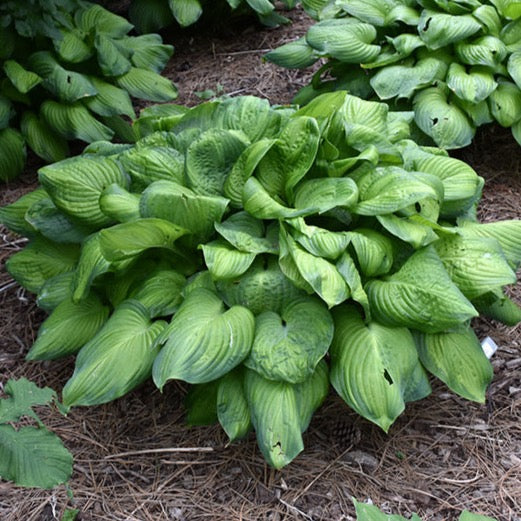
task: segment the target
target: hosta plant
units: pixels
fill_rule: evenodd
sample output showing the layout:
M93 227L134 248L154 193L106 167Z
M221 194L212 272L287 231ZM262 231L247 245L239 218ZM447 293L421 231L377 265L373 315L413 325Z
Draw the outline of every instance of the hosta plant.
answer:
M190 26L199 20L204 14L205 18L216 22L234 15L251 12L255 13L263 24L273 27L290 21L275 10L275 0L131 0L129 11L131 20L141 32L156 31L171 24L176 23L183 27ZM289 9L294 8L298 0L282 0L282 4Z
M345 89L366 99L387 100L395 110L414 110L415 124L439 146L448 149L463 147L470 143L478 126L494 121L505 127L511 127L515 139L521 144L521 4L513 0L468 0L461 2L448 0L309 0L303 3L310 13L321 21L310 27L305 36L268 53L267 59L286 67L296 68L307 67L323 57L327 61L315 75L311 84L300 92L296 99L301 103L325 91Z
M520 308L503 294L503 287L516 282L515 270L521 259L521 221L479 224L474 213L484 183L470 167L439 149L420 147L408 138L412 112L389 112L387 105L336 92L318 97L304 108L274 107L255 97L221 99L190 109L170 104L145 109L134 127L141 138L133 145L98 142L87 147L84 154L40 169L41 187L0 210L0 220L13 231L30 238L28 245L9 259L7 269L21 285L38 296L38 304L49 313L27 358L33 361L77 354L75 371L62 392L67 406L100 404L118 398L151 376L160 390L172 378L194 384L188 398L190 423L218 420L232 441L255 429L262 454L275 467L283 467L303 449L302 433L332 385L351 407L386 431L408 403L431 393L427 371L442 379L455 393L482 403L493 371L469 323L479 312L513 325L521 319Z
M110 12L98 5L80 0L30 0L24 1L5 1L0 3L0 180L7 181L17 176L23 170L27 145L45 161L52 162L64 159L68 154L68 140L76 139L88 142L112 138L115 133L127 140L133 140L133 133L128 121L135 116L130 96L155 101L169 101L176 97L176 90L170 81L159 75L173 51L171 46L162 44L160 36L153 34L138 36L127 35L133 26L125 19Z

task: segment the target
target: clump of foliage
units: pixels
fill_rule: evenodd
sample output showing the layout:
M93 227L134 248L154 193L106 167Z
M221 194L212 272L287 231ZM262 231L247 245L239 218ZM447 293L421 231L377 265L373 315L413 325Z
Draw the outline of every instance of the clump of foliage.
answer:
M59 161L69 155L67 140L77 139L87 142L112 138L115 133L127 140L133 140L132 129L125 118L135 118L135 113L129 96L154 101L169 101L177 96L176 90L170 81L158 74L164 67L174 48L163 44L159 35L127 36L133 27L127 20L108 11L98 5L80 0L30 0L22 2L13 0L0 2L0 179L6 181L16 177L24 167L27 145L39 156L49 162Z
M302 3L320 21L311 27L303 38L285 45L269 53L265 58L283 66L293 68L306 67L325 57L328 61L315 75L311 84L300 92L295 101L301 103L323 92L344 88L365 99L393 100L396 109L414 109L416 125L440 147L448 149L463 147L470 143L478 126L495 121L504 127L511 127L515 139L521 144L521 10L519 2L512 0L468 0L461 2L445 0L309 0Z
M54 404L63 412L61 405L57 399L56 393L50 388L40 388L25 378L17 380L9 380L3 389L8 397L0 400L0 478L10 480L18 485L27 487L51 488L57 485L68 481L72 473L72 455L63 445L59 437L47 429L33 409L35 407ZM38 426L26 425L14 426L25 418L30 418L36 422Z
M482 402L493 371L469 322L480 312L513 325L521 319L520 308L505 296L502 288L516 281L515 270L521 260L521 221L478 223L474 212L484 181L467 165L438 149L421 147L409 138L412 112L389 112L387 105L336 92L318 97L304 108L270 106L267 101L252 97L221 99L191 109L169 104L145 109L134 126L141 137L134 146L98 142L87 147L84 154L40 169L41 187L0 210L0 220L13 231L31 238L27 247L10 258L6 268L20 284L38 296L38 305L50 313L29 353L28 360L56 358L77 353L75 371L62 392L66 406L91 405L115 400L151 376L160 389L173 378L194 384L188 399L190 423L218 420L232 441L245 435L253 426L263 455L275 468L288 464L303 448L302 435L331 384L352 408L387 431L408 402L430 394L427 369L464 398Z
M132 0L129 11L131 21L135 24L139 31L144 32L156 31L175 23L183 27L189 26L195 23L204 15L206 19L215 21L229 18L232 15L239 15L252 12L256 14L261 22L266 25L272 27L289 22L289 20L276 12L274 0ZM283 5L289 9L294 8L298 0L282 0Z

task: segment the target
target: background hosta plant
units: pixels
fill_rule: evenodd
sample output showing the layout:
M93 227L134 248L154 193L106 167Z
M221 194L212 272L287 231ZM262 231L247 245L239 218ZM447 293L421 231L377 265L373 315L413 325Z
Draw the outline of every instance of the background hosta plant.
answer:
M252 97L224 99L189 109L171 104L144 109L134 128L141 138L133 145L99 142L89 145L82 155L40 169L41 187L0 210L0 220L13 231L31 238L27 247L9 259L7 269L18 282L38 296L38 304L49 313L27 358L48 359L77 353L76 369L62 392L66 406L99 404L119 397L151 376L160 390L173 378L194 384L188 398L190 423L218 420L233 441L255 428L261 451L272 466L283 467L303 449L302 433L332 385L352 408L387 431L408 402L430 394L428 370L465 398L482 402L493 370L468 322L481 313L514 325L521 319L520 308L506 297L502 288L516 281L515 271L521 259L521 221L479 224L474 213L484 181L467 165L436 148L420 147L410 139L411 112L390 112L385 104L361 100L342 91L320 96L303 108L271 107L267 101Z
M8 1L0 3L0 179L6 181L15 177L23 170L27 145L47 163L64 159L68 154L68 140L77 139L87 142L112 138L115 134L127 141L133 141L133 131L127 120L135 118L131 97L155 101L168 101L176 97L176 90L170 81L159 75L172 53L173 47L163 44L159 35L127 36L133 26L126 20L95 4L78 0L29 0L24 2Z
M367 99L387 100L397 110L414 110L415 124L440 147L448 149L463 147L470 144L477 126L494 121L505 127L511 127L515 139L521 144L521 12L518 1L510 0L473 0L462 2L434 0L403 1L399 0L309 0L303 2L304 7L319 21L309 29L305 36L267 54L267 59L285 67L298 68L306 67L324 57L328 61L315 75L311 84L297 95L296 101L302 103L323 92L347 88L351 93Z
M262 23L272 27L290 21L275 10L275 2L271 0L132 0L129 11L131 20L141 32L156 31L175 22L183 27L191 25L198 21L203 15L205 19L215 22L234 15L251 12L256 13ZM282 4L288 9L294 8L299 0L282 0Z

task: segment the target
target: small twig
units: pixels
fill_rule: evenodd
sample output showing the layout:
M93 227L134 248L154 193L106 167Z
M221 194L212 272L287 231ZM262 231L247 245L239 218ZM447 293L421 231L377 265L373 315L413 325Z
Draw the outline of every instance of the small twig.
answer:
M213 452L215 448L209 447L179 447L177 448L151 449L148 449L136 451L130 451L112 455L105 456L104 459L106 460L120 457L149 454L177 453L182 453Z
M313 518L307 514L303 512L293 505L285 501L281 498L278 498L279 501L288 508L293 511L299 514L305 518L310 520L313 521Z
M264 53L273 50L268 48L269 49L262 49L246 50L242 51L226 52L216 53L215 56L227 56L242 55L247 54Z

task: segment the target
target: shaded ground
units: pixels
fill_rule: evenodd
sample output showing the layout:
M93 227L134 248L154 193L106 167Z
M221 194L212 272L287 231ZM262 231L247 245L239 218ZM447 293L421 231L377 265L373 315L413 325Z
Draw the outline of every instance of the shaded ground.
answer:
M67 419L57 414L46 414L46 423L62 437L75 456L74 474L69 486L74 497L70 501L64 486L51 491L26 491L0 481L0 521L48 521L59 519L66 506L79 508L81 521L107 520L128 521L204 520L229 521L279 520L352 521L351 495L404 515L416 511L428 521L452 520L464 508L496 517L500 521L521 521L521 327L508 328L481 320L476 324L480 338L489 335L501 346L493 360L495 376L486 405L473 404L453 395L437 382L431 397L410 406L387 435L354 414L333 394L315 416L305 437L305 452L281 472L270 469L259 454L253 436L230 447L220 427L184 428L182 402L185 390L180 384L168 385L163 396L150 383L114 403L93 408L73 410ZM235 36L218 37L180 36L172 40L178 50L166 72L182 88L180 102L193 104L199 100L194 93L207 89L222 90L228 94L257 94L275 103L287 103L306 79L303 74L281 70L259 61L263 51L301 34L307 22L303 14L296 11L294 27L259 31L247 25ZM35 306L33 298L13 283L3 268L4 261L24 243L0 230L0 302L2 313L0 324L0 383L22 375L59 390L72 372L73 360L27 364L23 359L44 316ZM488 128L479 134L471 147L458 153L487 179L480 215L485 221L521 217L521 150L505 130ZM1 192L0 203L10 202L33 186L35 161L21 180ZM520 287L512 291L521 302Z

